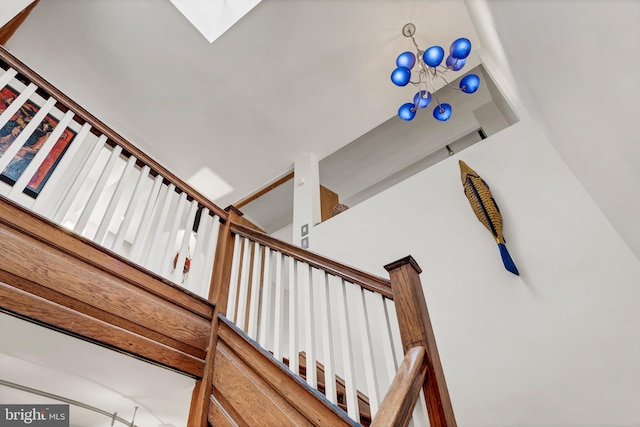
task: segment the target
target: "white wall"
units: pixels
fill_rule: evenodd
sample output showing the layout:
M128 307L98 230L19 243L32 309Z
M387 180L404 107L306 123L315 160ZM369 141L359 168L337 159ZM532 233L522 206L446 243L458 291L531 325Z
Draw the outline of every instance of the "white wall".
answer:
M315 227L311 250L385 276L383 265L411 253L425 271L421 276L458 422L464 426L607 426L640 424L640 341L637 334L640 323L640 262L615 231L540 130L529 120L524 120ZM503 215L508 246L522 276L518 277L506 271L490 233L477 221L462 191L457 161L462 158L489 183Z
M537 118L551 142L618 232L640 259L640 187L640 148L637 123L639 112L640 86L637 82L640 61L640 2L632 0L600 0L578 1L523 0L517 1L487 0L466 0L470 13L482 40L484 31L478 25L478 3L487 3L493 22L480 23L495 27L504 48L504 52L527 109Z

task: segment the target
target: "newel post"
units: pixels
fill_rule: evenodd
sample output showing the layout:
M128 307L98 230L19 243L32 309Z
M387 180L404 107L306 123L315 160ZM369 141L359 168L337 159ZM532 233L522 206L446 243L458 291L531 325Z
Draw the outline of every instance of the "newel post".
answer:
M422 271L411 255L383 267L389 272L403 348L405 355L412 347L423 346L426 352L427 375L423 387L431 427L445 426L449 427L456 426L455 418L437 348L434 333L432 328L424 294L419 275Z
M232 222L239 222L243 214L233 206L229 206L225 210L228 214L226 221L220 226L209 291L209 301L215 304L214 312L211 326L211 330L202 379L197 382L192 395L188 424L189 427L208 427L207 419L209 407L210 397L213 391L212 382L215 351L217 343L218 313L226 314L235 240L230 228Z

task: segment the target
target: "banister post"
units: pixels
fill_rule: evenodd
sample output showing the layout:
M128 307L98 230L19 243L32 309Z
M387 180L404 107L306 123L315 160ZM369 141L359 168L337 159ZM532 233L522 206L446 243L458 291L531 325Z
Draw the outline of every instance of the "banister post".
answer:
M426 353L427 375L423 387L431 427L445 426L449 427L456 426L454 414L431 323L424 294L419 275L422 271L416 262L410 255L383 267L389 272L403 348L405 354L412 348L418 346L425 346Z
M225 209L228 215L226 220L221 226L218 237L209 292L209 301L215 304L211 327L211 332L205 361L205 365L202 378L198 380L194 388L187 426L192 427L208 427L207 419L209 407L210 397L213 391L212 384L215 351L217 343L218 323L218 313L226 314L235 240L230 228L232 222L239 222L243 214L232 205Z

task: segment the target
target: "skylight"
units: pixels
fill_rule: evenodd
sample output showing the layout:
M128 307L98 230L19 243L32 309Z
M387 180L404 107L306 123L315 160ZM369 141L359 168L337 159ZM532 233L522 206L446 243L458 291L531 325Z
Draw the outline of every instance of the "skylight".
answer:
M170 0L175 7L196 27L207 40L211 43L218 38L252 9L262 0Z
M228 194L233 191L233 187L211 169L207 167L202 167L193 175L186 182L193 187L203 195L213 201Z

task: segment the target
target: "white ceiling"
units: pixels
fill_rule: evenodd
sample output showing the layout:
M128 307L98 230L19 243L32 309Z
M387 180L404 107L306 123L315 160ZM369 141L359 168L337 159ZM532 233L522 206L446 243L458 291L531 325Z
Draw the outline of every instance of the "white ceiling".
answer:
M156 426L162 423L178 426L184 425L188 414L190 400L195 380L150 364L39 326L0 312L0 379L81 402L111 413L117 412L118 416L130 422L133 418L135 407L139 407L135 415L135 424L142 427ZM18 404L61 404L62 402L5 386L0 384L0 402ZM70 426L85 427L100 427L110 425L111 419L101 414L74 405L70 405ZM124 426L120 421L114 426Z
M477 48L477 39L463 1L374 0L368 1L264 0L215 42L210 44L167 0L93 0L85 3L74 0L43 0L7 45L10 50L83 106L186 181L203 167L211 170L234 188L230 193L214 200L223 207L249 194L290 169L298 156L312 151L320 160L397 114L397 108L412 97L411 88L396 88L389 80L398 53L412 48L411 41L400 34L405 22L413 22L417 28L416 39L423 49L435 43L447 47L455 39L465 35ZM207 194L215 194L216 189L193 184ZM474 54L467 63L468 69L479 63Z

